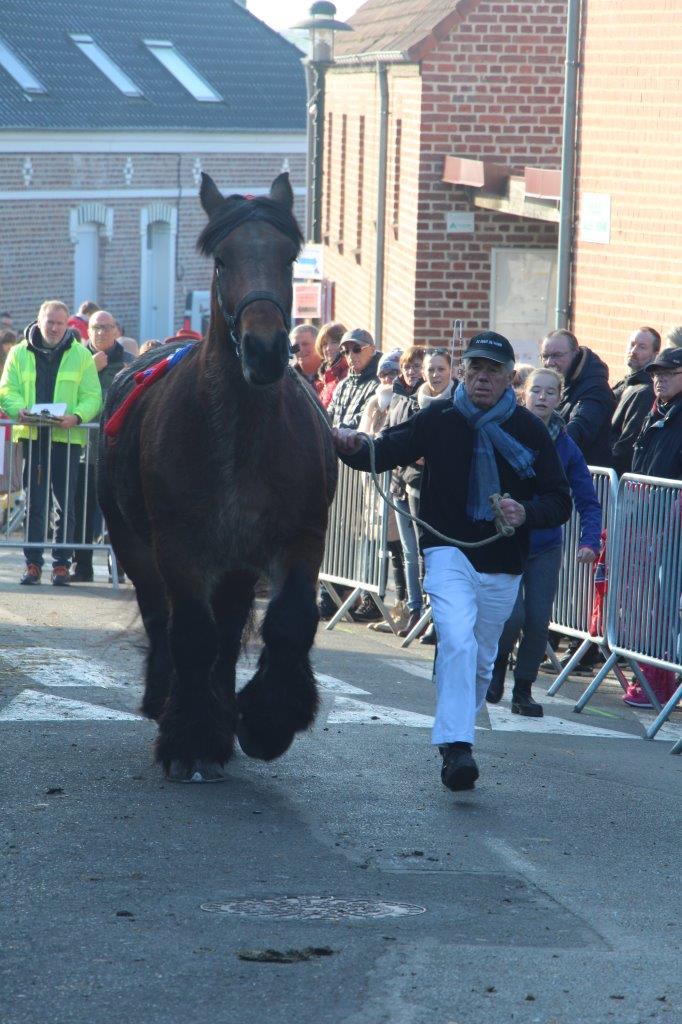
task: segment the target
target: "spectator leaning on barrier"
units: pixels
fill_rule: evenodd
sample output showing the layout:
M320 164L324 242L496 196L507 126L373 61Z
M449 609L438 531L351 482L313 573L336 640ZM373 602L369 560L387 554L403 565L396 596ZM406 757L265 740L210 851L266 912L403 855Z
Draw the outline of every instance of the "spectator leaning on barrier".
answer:
M421 540L426 564L425 589L430 597L438 643L436 663L437 704L432 739L439 747L443 760L441 780L451 790L471 789L479 773L472 754L476 713L484 703L502 629L513 608L528 554L530 530L556 527L568 519L571 509L570 493L554 444L539 419L518 405L511 385L515 355L507 339L491 331L472 337L464 354L464 381L457 387L453 403L436 403L375 439L378 472L425 458L419 516L442 533L458 540L479 542L495 535L490 496L495 493L512 495L499 501L500 510L515 532L512 537L501 537L484 547L463 549L447 544L426 529ZM338 455L353 468L367 470L370 464L368 445L356 431L337 429L334 433Z
M661 351L647 369L653 376L654 406L645 419L634 449L632 472L646 476L682 481L682 348L670 347ZM665 704L677 689L675 674L658 667L640 664L640 668L661 703ZM648 697L635 680L628 688L623 699L625 703L637 707L651 707ZM668 567L660 565L660 592L666 595L668 602L672 599L675 608L679 607L680 595L671 594L671 582L668 578ZM649 613L655 625L659 612L657 606L660 595L654 597Z
M379 385L376 391L363 408L358 430L371 437L377 436L387 424L389 407L393 398L393 384L400 371L400 358L402 350L397 348L381 356L377 369ZM393 571L396 600L390 615L395 629L400 631L405 625L409 617L406 601L407 593L403 550L398 531L396 513L388 506L385 512L388 516L387 535L387 547L389 551ZM382 620L369 623L367 628L380 632L392 633L394 629L386 622Z
M22 439L25 450L25 485L29 490L28 523L28 541L40 541L46 533L48 496L50 489L59 510L53 559L52 583L58 587L69 584L69 565L72 551L62 545L73 540L75 523L75 497L80 449L86 442L86 431L77 429L79 424L93 420L101 409L101 390L92 356L81 343L76 332L67 327L68 309L61 301L47 300L40 308L37 320L26 328L26 339L11 350L0 380L0 405L11 418L25 419L31 407L37 403L65 403L67 411L55 427L50 429L24 425L15 428L14 437ZM40 583L43 560L42 547L25 547L24 552L27 564L21 583L28 585Z
M397 635L406 637L421 618L423 604L420 567L419 536L416 526L408 516L418 514L419 495L422 467L417 465L396 466L391 476L390 492L396 504L404 514L397 516L397 525L403 551L407 583L407 604L410 615L408 621ZM393 395L388 414L388 426L392 427L404 422L418 412L417 393L424 382L422 375L424 352L422 347L410 346L403 351L400 357L400 373L393 385ZM413 484L412 494L408 493L408 482Z
M531 689L546 651L549 624L561 564L563 539L561 527L531 530L529 556L524 569L521 587L513 610L503 629L487 697L488 703L498 703L503 696L505 677L510 657L519 635L523 634L516 655L511 711L529 717L542 717L543 709L532 697ZM569 484L574 503L580 515L580 539L576 557L577 562L592 564L599 553L601 530L601 507L584 457L567 432L563 421L556 411L561 396L562 378L557 371L548 368L534 370L526 380L523 405L543 422L553 440Z
M652 379L646 368L660 350L661 344L660 334L652 327L641 327L630 335L626 356L628 375L614 385L613 392L618 403L612 418L611 436L612 464L619 476L630 471L632 461L634 444L638 436L645 418L652 408L654 397Z
M327 323L320 329L315 342L315 350L322 361L317 373L315 388L324 407L328 408L338 383L348 375L349 369L347 361L340 351L340 345L341 339L346 332L345 326L340 323Z
M611 463L610 440L611 420L616 402L608 382L608 367L596 354L586 347L579 346L575 335L566 330L557 330L549 334L543 341L541 352L543 365L553 367L563 376L564 382L560 404L557 410L564 420L569 434L581 450L588 464L608 467Z
M103 399L118 372L125 366L133 362L133 357L116 338L118 329L116 321L112 314L105 310L98 310L90 318L88 329L88 348L97 371ZM91 433L91 443L86 457L80 462L76 498L76 541L91 545L95 532L95 520L99 518L97 509L95 471L97 446L97 437ZM70 580L74 582L91 582L93 578L93 550L76 549Z
M315 344L317 333L316 329L310 324L300 324L290 332L290 341L292 346L294 362L294 369L314 387L317 377L317 372L321 363L321 359L315 348Z
M340 350L349 363L349 374L337 387L328 409L333 426L342 426L357 429L365 405L376 391L379 385L377 369L382 353L376 351L374 340L369 332L359 327L345 333L341 339Z
M370 333L359 328L347 332L342 336L340 349L349 366L349 375L338 384L327 411L334 427L342 425L357 429L364 409L379 386L377 369L381 354L376 352L373 339ZM330 619L336 611L336 606L327 592L322 588L318 609L321 619L326 620ZM364 601L361 605L364 610L369 611Z
M665 348L647 368L653 379L654 405L645 419L634 447L632 471L639 474L682 481L682 348Z

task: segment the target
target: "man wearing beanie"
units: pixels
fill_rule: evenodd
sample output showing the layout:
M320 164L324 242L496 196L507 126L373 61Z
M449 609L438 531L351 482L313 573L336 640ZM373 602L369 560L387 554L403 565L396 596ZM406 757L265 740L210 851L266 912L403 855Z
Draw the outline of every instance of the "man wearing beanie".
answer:
M509 494L498 505L515 533L479 547L459 548L425 529L420 539L426 566L424 589L429 593L438 643L435 671L437 699L432 739L442 755L441 781L453 791L472 789L480 772L472 753L476 715L484 703L503 626L512 611L528 552L530 530L560 526L571 514L571 494L552 440L540 420L517 403L511 384L516 359L508 339L488 330L472 338L463 356L464 378L456 390L452 403L433 403L403 423L384 431L375 441L377 472L425 459L419 517L449 538L477 543L496 536L491 494ZM369 470L369 444L358 431L340 428L333 433L340 458L354 469Z

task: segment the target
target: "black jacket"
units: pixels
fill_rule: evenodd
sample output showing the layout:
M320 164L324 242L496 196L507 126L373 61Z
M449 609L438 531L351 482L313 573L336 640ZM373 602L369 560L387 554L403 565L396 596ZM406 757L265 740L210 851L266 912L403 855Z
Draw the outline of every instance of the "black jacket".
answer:
M589 465L610 466L612 461L610 447L611 421L616 402L608 382L608 367L597 355L587 348L580 347L566 375L560 403L557 410L566 423L568 433L579 447Z
M334 427L342 426L357 429L362 413L363 407L372 396L380 384L377 375L377 369L382 353L377 352L359 375L351 373L337 385L327 411Z
M494 534L494 523L473 522L466 514L468 484L473 450L474 434L461 413L450 403L434 403L402 424L384 431L375 439L377 468L379 472L426 458L420 497L420 517L448 536L464 541L479 540ZM569 518L572 506L570 492L555 446L541 421L519 406L501 428L536 453L534 465L536 476L523 480L515 474L510 465L496 453L501 493L507 492L526 509L526 522L509 538L502 538L485 547L462 550L477 571L488 573L521 574L528 556L530 530L559 526ZM369 470L369 450L366 442L359 452L351 456L341 456L342 460L354 468ZM444 542L425 530L421 540L422 548L442 546Z
M611 436L612 464L619 476L631 470L634 445L647 415L652 409L654 398L652 378L645 368L630 374L614 386L613 392L618 404L612 417Z
M106 397L109 388L114 378L123 367L131 364L134 360L133 355L123 348L123 347L117 340L112 347L107 352L107 365L98 374L103 396ZM94 357L98 350L91 344L88 344L88 349Z
M655 405L646 418L639 436L635 444L632 465L632 472L644 475L676 480L682 480L682 394L676 397L666 408L662 409Z

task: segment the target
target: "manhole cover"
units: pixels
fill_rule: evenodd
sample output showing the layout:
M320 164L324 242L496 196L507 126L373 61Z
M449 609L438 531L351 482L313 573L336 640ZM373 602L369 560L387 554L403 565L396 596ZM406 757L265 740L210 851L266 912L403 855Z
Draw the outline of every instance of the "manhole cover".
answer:
M418 905L359 899L339 899L332 897L305 897L283 897L260 900L234 900L226 902L212 902L201 905L201 909L209 912L229 914L244 917L283 920L313 920L336 921L349 918L358 919L367 918L374 919L424 914L427 908Z

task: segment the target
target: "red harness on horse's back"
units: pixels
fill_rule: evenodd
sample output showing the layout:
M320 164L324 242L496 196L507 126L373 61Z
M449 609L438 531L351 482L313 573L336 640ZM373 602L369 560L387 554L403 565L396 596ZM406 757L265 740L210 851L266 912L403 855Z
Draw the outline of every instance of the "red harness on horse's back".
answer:
M195 347L195 343L191 343L182 347L152 366L138 372L134 376L135 386L116 411L108 420L104 427L105 436L114 439L120 431L130 410L145 390L162 377L190 351Z

